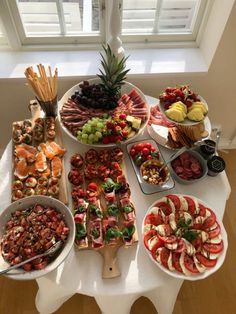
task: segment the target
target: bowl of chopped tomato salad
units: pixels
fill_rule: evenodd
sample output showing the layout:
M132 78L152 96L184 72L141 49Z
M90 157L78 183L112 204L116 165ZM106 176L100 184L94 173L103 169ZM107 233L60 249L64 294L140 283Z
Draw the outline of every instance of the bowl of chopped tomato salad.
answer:
M58 200L45 196L31 196L17 201L1 211L0 218L0 271L5 269L11 266L16 265L37 255L40 255L48 250L60 241L60 248L54 253L50 255L40 257L18 268L8 272L8 276L15 279L24 280L31 280L43 276L56 268L62 263L69 253L73 245L75 234L75 230L73 217L68 207Z

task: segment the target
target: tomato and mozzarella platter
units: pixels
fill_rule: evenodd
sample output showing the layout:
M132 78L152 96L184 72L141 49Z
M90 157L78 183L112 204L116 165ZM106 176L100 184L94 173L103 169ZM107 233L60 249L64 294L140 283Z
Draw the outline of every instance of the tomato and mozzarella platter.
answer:
M169 194L155 202L150 208L144 218L143 223L143 238L144 244L149 254L159 267L167 273L178 278L194 280L204 278L218 269L223 263L227 247L227 236L225 232L223 224L217 219L215 214L212 209L203 202L192 196L186 195Z

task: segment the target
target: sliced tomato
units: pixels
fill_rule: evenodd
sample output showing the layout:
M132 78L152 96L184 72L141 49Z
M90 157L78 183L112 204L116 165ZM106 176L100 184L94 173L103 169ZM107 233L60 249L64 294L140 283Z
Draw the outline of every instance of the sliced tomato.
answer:
M180 255L182 254L178 253L172 252L172 262L173 266L177 271L182 273L183 272L181 267L180 264L179 259L180 261Z
M152 247L150 251L152 254L156 254L154 253L158 250L157 249L163 246L163 242L160 238L159 236L154 236L155 239L154 239L152 243Z
M200 204L199 205L199 215L203 217L205 216L206 212L206 207L204 205Z
M147 231L146 231L143 236L143 239L145 247L149 250L148 243L149 239L158 234L156 230L155 229L151 229Z
M186 254L184 256L184 264L187 270L191 272L192 273L199 273L199 272L193 260L193 258Z
M223 250L224 246L223 241L222 240L219 244L209 243L205 243L203 246L204 249L209 252L213 254L219 253Z
M214 238L220 234L221 229L218 223L217 222L217 227L212 230L211 229L208 233L209 240L210 239Z
M161 209L165 215L166 216L170 215L172 212L170 205L164 202L158 202L153 205Z
M204 222L202 226L203 230L205 230L214 225L216 221L216 216L214 212L208 208L206 209L209 210L211 213L212 214L208 217L207 218Z
M176 242L177 240L176 236L175 235L165 236L160 236L159 234L159 238L160 238L162 242L170 244Z
M191 215L194 215L196 208L195 203L191 197L185 196L184 197L188 204L188 210Z
M156 226L163 223L162 217L157 213L151 212L147 214L144 221L145 226L147 224L151 224Z
M162 265L168 269L169 269L168 264L168 260L170 253L170 252L167 248L163 247L160 252L160 260Z
M210 267L214 267L216 265L217 259L211 260L207 258L203 255L200 253L196 253L196 255L195 255L199 262L204 266L210 268Z
M186 245L185 241L181 238L178 242L178 246L177 249L173 250L173 252L177 253L181 253L185 250L186 246Z
M203 245L201 236L197 236L194 240L191 241L191 243L194 247L196 250L196 252L200 252L202 248L202 244Z
M170 199L174 204L176 209L179 210L181 206L181 202L178 196L173 194L168 195L166 197Z

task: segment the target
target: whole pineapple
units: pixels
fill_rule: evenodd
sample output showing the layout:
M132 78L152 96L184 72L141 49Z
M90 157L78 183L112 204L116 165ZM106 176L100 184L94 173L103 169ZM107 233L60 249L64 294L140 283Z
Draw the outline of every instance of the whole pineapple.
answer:
M97 75L100 79L102 83L96 84L92 84L88 81L83 81L79 86L81 91L75 91L75 94L71 96L72 99L86 107L90 107L98 109L105 109L109 110L117 107L117 102L121 94L121 87L124 83L124 81L129 70L125 70L126 63L127 57L123 57L121 60L113 54L109 45L107 47L103 46L105 55L100 54L102 58L101 63L103 68L98 70L102 73Z
M101 79L102 84L100 84L108 101L111 103L111 108L117 107L117 102L121 94L121 87L124 83L126 76L130 69L125 70L127 57L122 57L121 60L116 56L114 54L111 50L110 46L108 44L106 49L104 45L103 48L105 53L105 57L100 53L102 59L101 62L103 69L99 69L101 74L96 75Z

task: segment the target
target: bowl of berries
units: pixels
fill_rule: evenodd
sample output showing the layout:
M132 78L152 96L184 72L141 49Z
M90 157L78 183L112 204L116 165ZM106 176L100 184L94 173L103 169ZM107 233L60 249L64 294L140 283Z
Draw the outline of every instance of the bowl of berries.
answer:
M143 131L147 124L149 117L149 110L145 96L140 89L125 80L128 70L125 69L125 63L127 58L123 58L119 61L109 47L104 48L105 56L103 57L102 68L96 78L83 81L76 85L66 92L59 102L58 111L58 116L62 129L72 138L78 142L89 145L98 146L113 146L119 143L126 143L138 136Z
M207 103L204 98L199 95L190 89L188 85L182 85L178 86L172 87L167 87L159 96L160 104L160 108L161 112L165 115L167 119L178 124L192 125L197 124L204 120L208 113L208 107Z

